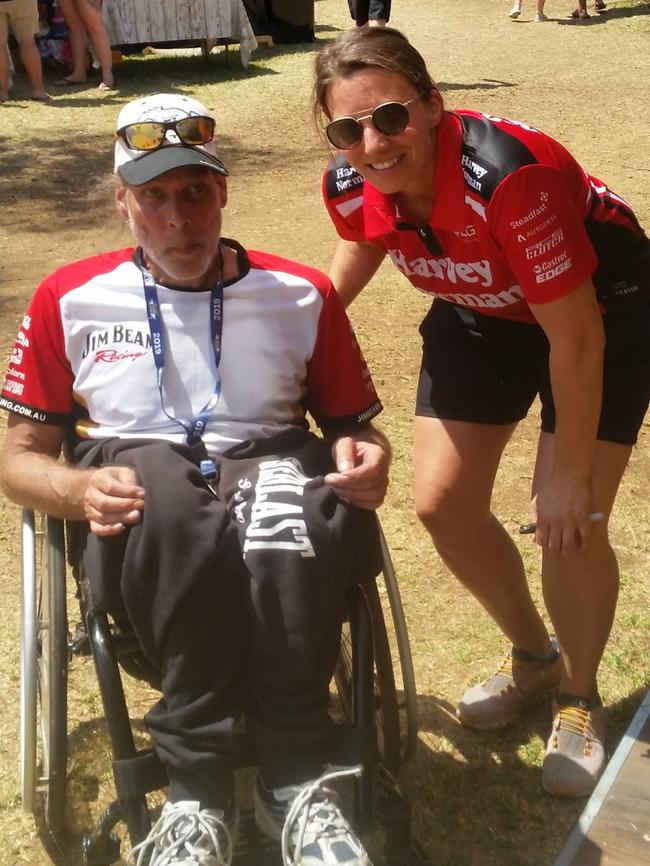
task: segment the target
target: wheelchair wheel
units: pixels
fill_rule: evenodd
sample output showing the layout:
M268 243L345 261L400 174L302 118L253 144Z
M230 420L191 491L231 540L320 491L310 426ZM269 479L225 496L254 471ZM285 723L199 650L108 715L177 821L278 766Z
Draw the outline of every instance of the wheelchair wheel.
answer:
M413 757L417 742L417 691L408 634L397 580L383 532L379 525L380 542L383 562L382 574L390 609L395 652L391 652L391 643L386 626L386 621L376 581L362 587L364 599L371 621L375 664L375 709L382 766L395 776L402 764ZM335 679L340 702L346 722L352 719L352 696L351 689L352 663L350 623L344 623L340 650ZM393 655L397 657L402 688L399 697L397 693Z
M366 607L370 619L373 643L374 667L374 708L377 730L381 765L393 775L398 773L401 762L401 750L400 715L391 655L381 603L375 581L360 586L362 602ZM352 675L352 643L350 623L344 622L339 657L335 674L335 681L343 714L347 722L351 722L353 718Z
M401 758L403 762L411 760L415 754L417 743L418 728L417 689L408 632L397 579L383 530L379 525L380 542L383 562L383 573L394 629L394 635L401 675L402 695L399 702L402 738Z
M54 835L64 828L67 751L67 687L68 645L64 527L62 521L48 516L41 517L39 527L32 512L25 511L23 516L21 674L21 790L24 809L33 813L41 806L46 825Z

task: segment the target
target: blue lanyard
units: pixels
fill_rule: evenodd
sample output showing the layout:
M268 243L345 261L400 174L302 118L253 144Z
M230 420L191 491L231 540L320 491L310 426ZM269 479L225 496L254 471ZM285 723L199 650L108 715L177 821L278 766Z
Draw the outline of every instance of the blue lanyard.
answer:
M186 432L188 446L201 440L212 412L221 397L221 378L219 370L221 354L223 319L224 282L221 276L211 291L210 309L211 340L214 353L216 372L216 381L213 394L197 416L192 420L175 417L168 412L165 405L163 386L164 360L164 345L162 327L162 320L156 282L150 272L142 267L142 273L147 315L152 343L153 357L156 368L157 382L162 410L167 417L182 427Z

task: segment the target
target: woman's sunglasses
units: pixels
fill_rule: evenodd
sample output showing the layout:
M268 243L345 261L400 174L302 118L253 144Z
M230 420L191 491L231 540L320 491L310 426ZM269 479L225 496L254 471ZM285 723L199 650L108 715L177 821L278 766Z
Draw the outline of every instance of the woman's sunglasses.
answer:
M116 135L122 139L130 149L144 151L155 150L162 146L165 140L168 130L173 130L184 145L191 146L198 146L206 144L214 138L215 122L211 117L201 116L191 116L179 120L166 122L144 121L127 125L118 130Z
M409 115L408 106L426 94L421 93L406 102L390 101L377 106L372 113L356 118L347 116L335 119L326 126L325 132L331 144L336 148L342 150L349 149L359 143L363 137L363 127L361 121L370 120L373 125L380 133L392 136L403 132L409 121Z

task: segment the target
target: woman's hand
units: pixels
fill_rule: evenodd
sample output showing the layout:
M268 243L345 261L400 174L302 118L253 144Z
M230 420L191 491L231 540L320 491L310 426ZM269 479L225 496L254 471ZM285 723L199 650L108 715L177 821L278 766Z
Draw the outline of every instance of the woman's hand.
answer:
M553 553L561 555L577 550L584 551L589 543L591 531L590 515L591 511L591 498L589 485L586 479L554 471L533 500L533 511L536 521L535 540L540 546Z

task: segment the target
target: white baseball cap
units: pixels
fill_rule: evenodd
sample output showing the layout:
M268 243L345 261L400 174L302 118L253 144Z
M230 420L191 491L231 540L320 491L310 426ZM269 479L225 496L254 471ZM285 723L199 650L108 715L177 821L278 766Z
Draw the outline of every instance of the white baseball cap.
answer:
M163 143L155 149L145 151L131 148L122 136L118 135L116 142L114 171L128 184L137 186L146 183L163 174L176 168L188 166L201 166L228 176L228 171L216 153L216 143L214 138L202 145L192 145L184 143L173 128L165 129ZM213 119L209 111L197 100L179 94L157 94L129 102L119 113L116 128L118 133L126 127L134 124L152 122L165 124L191 117L206 117Z

